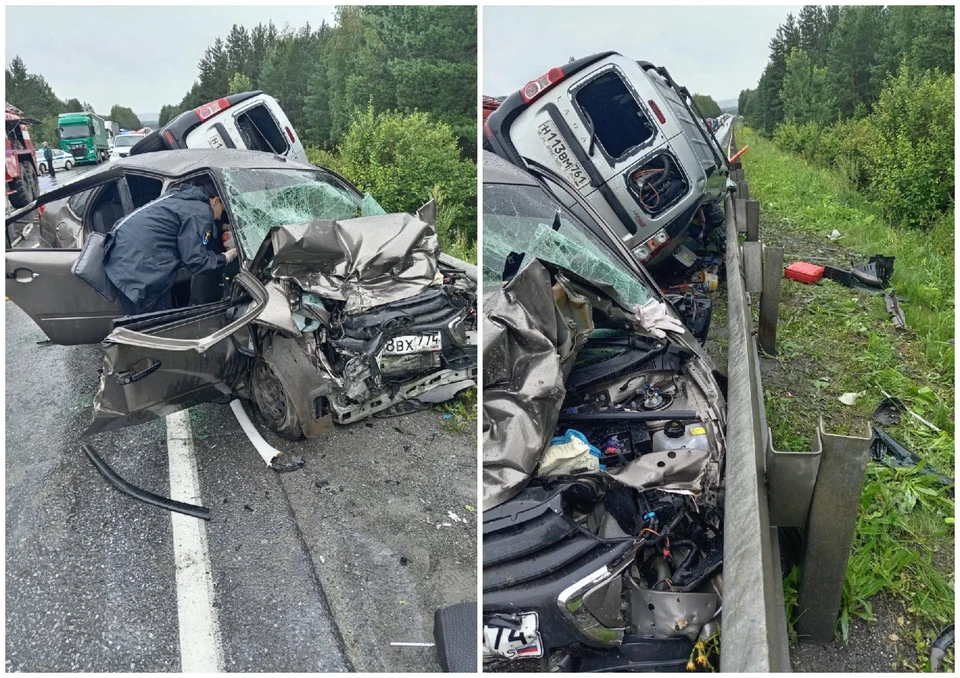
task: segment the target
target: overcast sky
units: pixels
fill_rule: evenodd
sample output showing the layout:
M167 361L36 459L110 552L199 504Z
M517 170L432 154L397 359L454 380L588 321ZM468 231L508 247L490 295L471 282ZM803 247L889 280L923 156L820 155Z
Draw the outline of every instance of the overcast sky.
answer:
M747 6L491 7L483 8L483 94L494 96L509 94L555 66L562 66L572 56L578 58L602 51L613 50L635 59L649 61L666 67L678 83L697 93L711 95L715 100L736 99L742 89L755 87L769 55L768 45L777 27L790 11L798 15L801 6Z
M47 6L9 7L5 9L6 21L5 65L9 65L16 54L23 59L29 72L42 74L60 99L76 98L91 103L96 111L106 115L114 104L131 107L136 113L158 113L162 105L179 103L198 76L197 65L205 50L218 36L225 38L234 22L249 27L272 20L281 30L286 23L295 28L308 23L316 27L324 20L332 24L335 9L331 6L301 6L127 7L115 6L65 7Z

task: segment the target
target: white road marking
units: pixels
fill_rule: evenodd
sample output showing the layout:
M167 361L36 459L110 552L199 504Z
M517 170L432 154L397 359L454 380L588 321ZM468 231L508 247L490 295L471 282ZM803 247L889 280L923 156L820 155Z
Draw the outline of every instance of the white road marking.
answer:
M175 554L181 664L183 673L223 672L223 654L217 614L213 605L214 597L211 565L209 555L205 521L178 513L171 513ZM201 497L191 429L187 410L166 417L171 499L200 505Z

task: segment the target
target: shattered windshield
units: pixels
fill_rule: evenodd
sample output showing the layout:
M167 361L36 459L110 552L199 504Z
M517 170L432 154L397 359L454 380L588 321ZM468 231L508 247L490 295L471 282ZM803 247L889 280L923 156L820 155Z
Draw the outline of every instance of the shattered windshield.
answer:
M385 214L381 206L368 194L361 199L329 174L320 171L273 169L230 169L222 171L233 222L233 229L239 239L244 252L252 256L258 249L272 227L318 220L330 221Z
M558 265L593 281L610 285L617 291L621 301L628 305L643 304L653 298L652 292L640 281L624 269L624 265L617 260L583 224L538 187L522 185L485 184L483 200L483 283L485 288L499 288L506 259L511 252L526 253L525 264L535 258ZM560 225L558 230L553 230L558 208L560 212Z

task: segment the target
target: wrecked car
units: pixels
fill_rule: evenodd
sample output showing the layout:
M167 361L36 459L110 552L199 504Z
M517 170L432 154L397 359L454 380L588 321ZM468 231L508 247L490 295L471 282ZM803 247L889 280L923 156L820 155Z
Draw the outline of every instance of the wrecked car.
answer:
M707 128L689 91L675 82L665 68L628 58L612 51L581 58L552 69L506 98L484 121L484 148L521 168L544 165L558 171L597 212L642 263L655 267L674 259L685 271L696 262L696 254L683 244L693 237L702 243L724 220L719 204L727 188L729 167L724 153L711 130Z
M699 641L718 633L722 604L722 543L726 406L719 373L641 265L582 197L569 209L548 188L546 180L576 197L576 189L548 169L527 173L489 153L484 153L483 216L483 626L481 642L486 669L525 670L523 662L540 661L541 670L604 671L651 669L683 670Z
M431 202L415 214L387 214L375 201L332 171L260 152L235 150L175 150L138 155L92 170L71 184L55 188L31 206L8 215L8 224L41 206L39 248L6 250L6 296L24 310L56 345L104 343L105 356L89 434L159 418L206 401L240 398L253 402L269 429L292 440L321 435L335 423L348 424L414 400L441 401L474 384L476 373L476 285L454 261L441 254L434 226L435 206ZM110 302L71 272L87 234L108 231L119 219L183 183L204 175L215 182L239 256L224 272L220 301L192 305L191 287L206 283L181 268L173 289L174 309L126 317L117 301Z

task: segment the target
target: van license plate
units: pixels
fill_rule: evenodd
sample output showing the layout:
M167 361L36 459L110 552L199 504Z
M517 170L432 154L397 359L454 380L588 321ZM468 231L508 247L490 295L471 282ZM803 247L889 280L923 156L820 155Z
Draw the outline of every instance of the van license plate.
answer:
M590 180L586 172L575 156L569 149L565 140L556 130L551 122L545 120L537 128L538 134L554 160L568 180L578 190L589 184Z
M387 355L397 355L442 350L441 337L441 333L438 331L427 334L392 337L385 342L383 354Z

